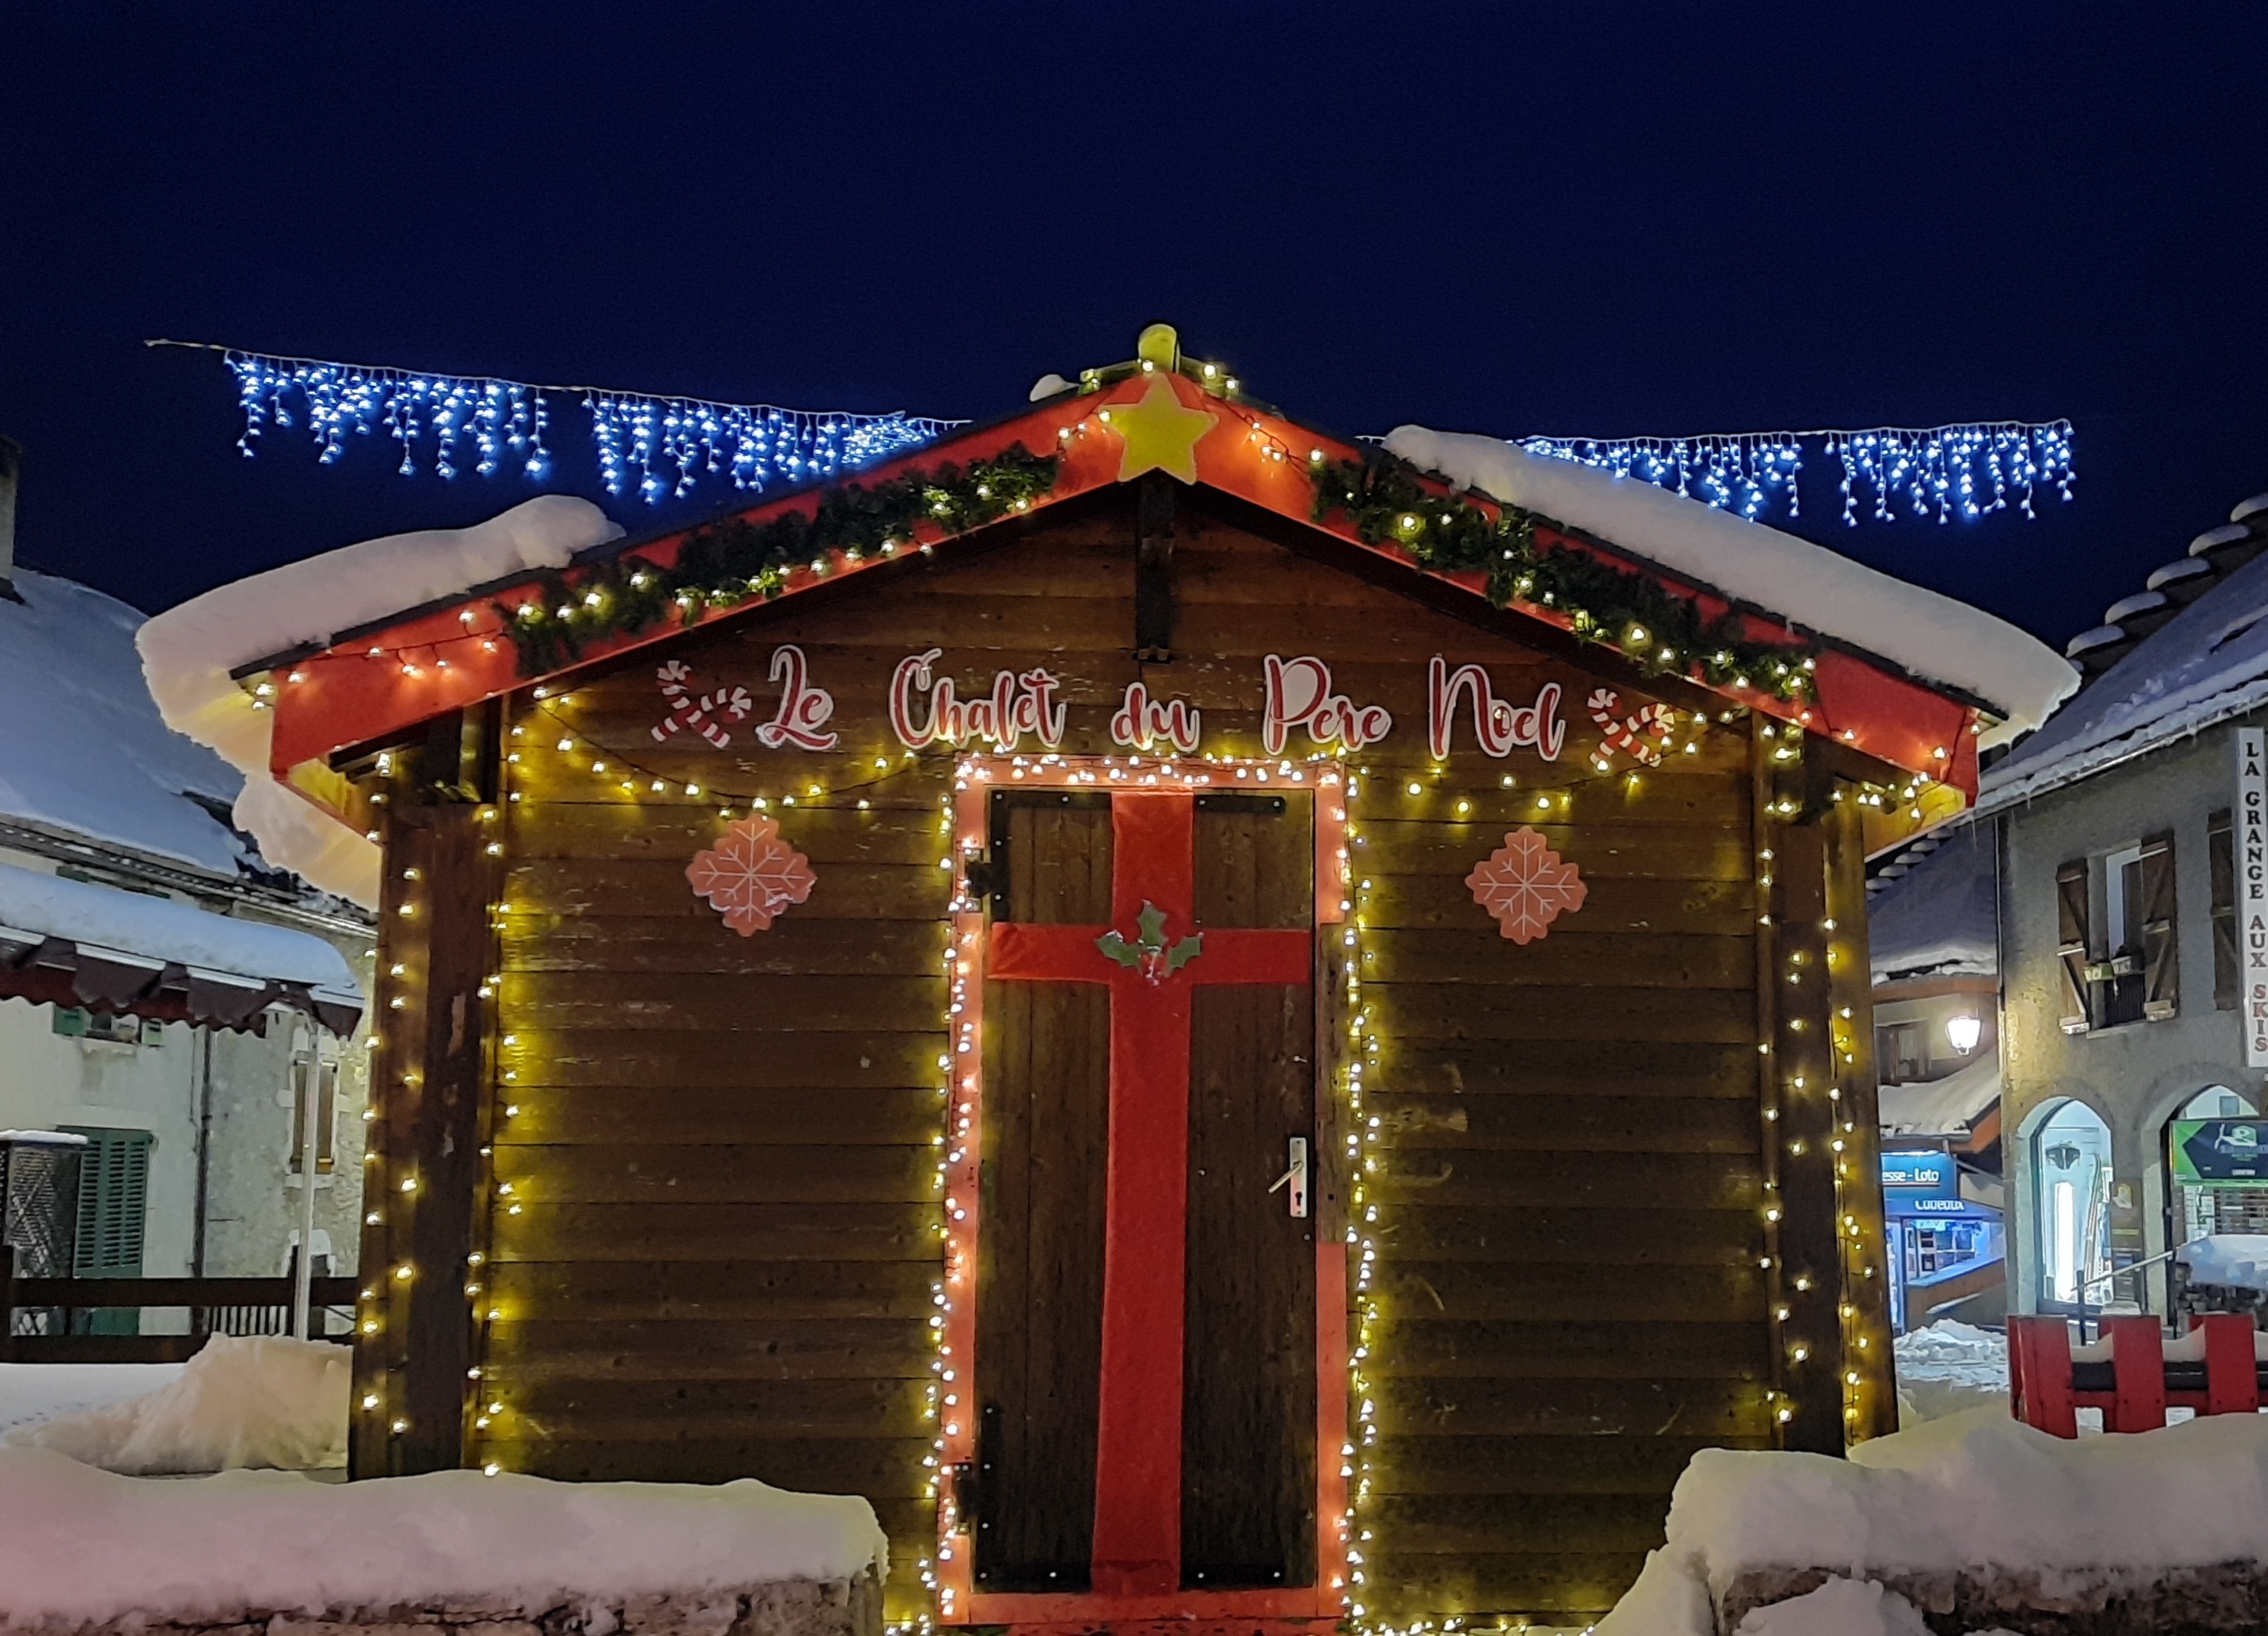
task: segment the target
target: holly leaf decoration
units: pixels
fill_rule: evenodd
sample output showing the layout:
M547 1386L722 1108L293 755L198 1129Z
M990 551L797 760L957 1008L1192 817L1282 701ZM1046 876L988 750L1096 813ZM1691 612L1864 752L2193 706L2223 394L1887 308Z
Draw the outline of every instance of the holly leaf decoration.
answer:
M1165 912L1146 900L1138 916L1138 940L1143 947L1153 952L1162 949L1164 946L1163 934L1166 919Z
M1140 961L1141 952L1136 946L1129 944L1117 930L1110 930L1096 940L1096 947L1109 960L1130 969L1135 968Z
M1196 933L1182 939L1166 954L1166 971L1171 975L1198 956L1202 951L1203 933Z

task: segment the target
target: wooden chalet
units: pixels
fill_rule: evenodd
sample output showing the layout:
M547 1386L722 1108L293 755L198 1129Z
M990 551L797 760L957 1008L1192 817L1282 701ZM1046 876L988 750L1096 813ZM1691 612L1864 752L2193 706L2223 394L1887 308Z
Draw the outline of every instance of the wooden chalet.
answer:
M1155 328L1137 359L859 475L465 593L246 669L275 708L275 774L384 847L381 972L352 1466L357 1478L465 1465L585 1479L762 1480L869 1497L891 1535L890 1617L946 1625L1404 1629L1419 1621L1580 1623L1613 1603L1660 1537L1669 1488L1697 1448L1841 1449L1894 1425L1861 881L1867 823L1973 789L1978 703L1550 519L1529 516L1260 406Z

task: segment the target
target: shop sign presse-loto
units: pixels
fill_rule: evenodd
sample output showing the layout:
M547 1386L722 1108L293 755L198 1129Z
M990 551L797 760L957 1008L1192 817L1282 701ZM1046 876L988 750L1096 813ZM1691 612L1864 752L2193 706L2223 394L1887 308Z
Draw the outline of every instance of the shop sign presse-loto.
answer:
M2268 728L2240 727L2235 732L2236 777L2233 843L2237 906L2246 1063L2249 1067L2268 1067Z

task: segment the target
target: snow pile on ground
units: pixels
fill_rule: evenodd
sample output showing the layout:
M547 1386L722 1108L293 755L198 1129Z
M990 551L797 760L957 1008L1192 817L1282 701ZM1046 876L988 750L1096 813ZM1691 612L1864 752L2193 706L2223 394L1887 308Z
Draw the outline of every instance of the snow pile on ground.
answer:
M535 1612L569 1602L727 1589L778 1579L846 1580L886 1564L885 1537L863 1498L789 1493L747 1478L718 1486L556 1483L529 1477L452 1471L339 1485L282 1472L231 1472L198 1480L153 1482L99 1471L47 1450L0 1450L0 1599L11 1625L143 1617L153 1623L232 1618L247 1609L284 1610L446 1603Z
M176 1378L145 1395L37 1420L0 1434L0 1447L50 1449L89 1464L127 1474L203 1473L246 1468L303 1470L345 1464L351 1354L349 1346L279 1337L216 1337L177 1370Z
M2176 1258L2188 1268L2191 1281L2268 1291L2268 1234L2213 1234L2191 1242L2177 1250Z
M2009 1413L2010 1391L2006 1335L1947 1319L1896 1338L1894 1346L1902 1429L1977 1409L1990 1408Z
M2219 1416L2139 1433L2063 1441L2020 1424L1999 1409L1981 1409L1858 1446L1848 1460L1797 1453L1707 1450L1697 1454L1675 1490L1665 1548L1652 1554L1637 1586L1597 1628L1598 1636L1710 1636L1710 1602L1751 1570L1823 1568L1859 1580L1908 1572L2066 1576L2074 1583L2142 1583L2167 1571L2260 1560L2268 1554L2268 1417Z
M1575 462L1533 455L1496 438L1404 425L1384 439L1387 451L1464 486L1582 530L1730 596L1891 660L1918 676L1955 685L1984 700L2007 719L1979 741L1986 748L2036 726L2078 686L2078 674L2063 657L2020 630L1969 605L1876 571L1825 548L1683 497L1638 478L1622 478Z
M1906 1599L1873 1581L1837 1578L1800 1596L1750 1610L1737 1625L1734 1636L1930 1636L1929 1628L1918 1610Z
M53 1364L0 1363L0 1443L13 1428L85 1410L100 1408L154 1392L180 1379L186 1364Z
M377 903L377 848L274 781L269 761L274 716L259 709L229 674L235 667L526 571L564 566L578 552L621 536L622 530L591 503L568 495L532 498L483 523L459 530L428 530L378 538L304 559L215 589L152 618L135 634L148 687L168 726L213 749L247 777L235 808L236 822L259 840L264 856L320 887L370 906Z
M169 730L151 707L139 673L134 645L145 616L127 604L74 581L18 568L11 579L20 602L0 599L0 695L11 706L0 719L0 814L183 862L225 877L235 877L242 853L239 840L190 795L224 803L233 798L243 780L212 752Z

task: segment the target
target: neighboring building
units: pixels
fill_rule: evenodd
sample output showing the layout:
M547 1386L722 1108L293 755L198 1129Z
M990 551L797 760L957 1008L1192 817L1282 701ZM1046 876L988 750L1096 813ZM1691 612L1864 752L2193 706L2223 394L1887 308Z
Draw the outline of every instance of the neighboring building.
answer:
M2258 1230L2268 1222L2268 1190L2179 1184L2169 1163L2176 1121L2250 1116L2262 1104L2262 1069L2248 1066L2241 1018L2230 817L2236 790L2235 733L2268 719L2268 494L2247 501L2150 581L2150 590L2113 606L2109 623L2071 645L2088 683L2045 726L1984 774L1976 812L1997 843L2001 875L2002 1106L2014 1187L2012 1303L2017 1310L2058 1311L2117 1300L2166 1312L2169 1290L2162 1262L2122 1275L2205 1230Z
M1923 837L1877 869L1868 905L1886 1227L1892 1241L1893 1321L1902 1331L1948 1316L1974 1323L1996 1322L2006 1312L1999 1103L1996 879L1989 833L1967 825Z
M70 1271L85 1276L275 1274L288 1265L302 1220L296 1091L313 1072L329 1111L319 1115L315 1256L350 1271L358 1240L365 1075L360 1050L329 1030L355 1026L372 944L368 916L264 865L227 816L242 777L210 751L164 727L145 687L132 638L144 616L125 604L76 582L13 567L14 446L0 440L0 1131L76 1134L80 1161L77 1210L46 1229L73 1244ZM11 1197L7 1239L27 1251L40 1227Z

